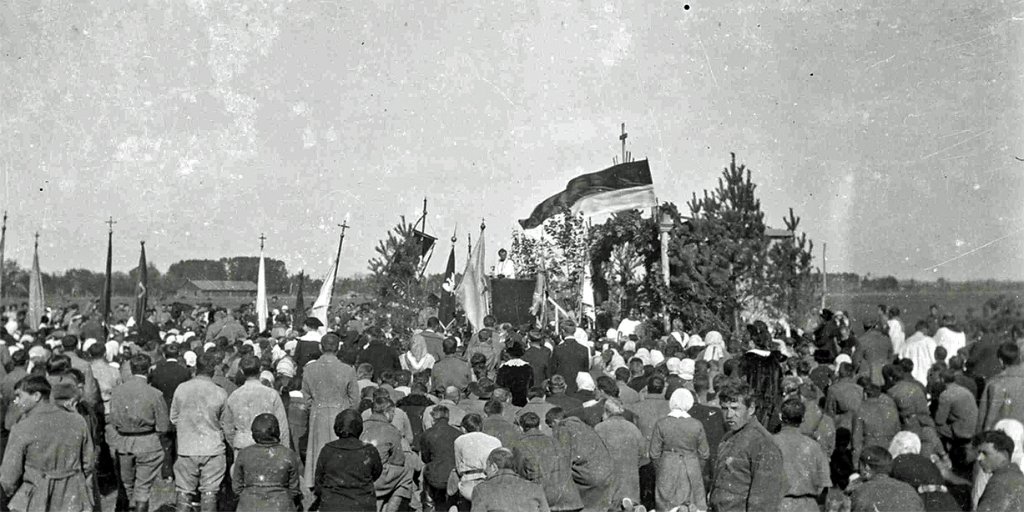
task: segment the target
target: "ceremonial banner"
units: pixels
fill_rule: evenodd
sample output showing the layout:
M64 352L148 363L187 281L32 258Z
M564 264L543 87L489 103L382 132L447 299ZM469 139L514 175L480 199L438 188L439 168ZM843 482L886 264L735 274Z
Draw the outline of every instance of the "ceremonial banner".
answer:
M148 271L144 242L140 242L141 248L139 268L139 281L136 290L136 301L134 310L135 314L135 323L139 324L145 319L147 306L148 294L148 281L147 277Z
M329 325L327 319L329 305L333 293L334 281L336 274L336 268L338 264L338 260L336 260L324 277L323 283L318 296L311 309L310 316L319 319L326 328Z
M266 287L265 266L264 255L261 247L258 274L256 308L257 311L259 332L262 333L266 330L268 317L268 308Z
M441 298L439 308L439 319L442 325L448 325L455 316L455 259L454 246L453 244L448 260L442 286Z
M489 285L484 263L485 248L484 237L481 235L467 262L467 266L461 282L456 290L456 295L464 310L468 321L475 330L483 328L483 319L489 312Z
M574 212L590 216L630 209L651 207L656 204L652 179L647 159L617 165L601 171L580 176L569 181L565 190L547 199L535 207L530 217L519 221L524 230L538 227L547 219L559 213L564 205Z
M35 247L29 285L29 306L28 317L30 328L34 330L39 328L45 307L45 303L43 286L40 269L38 253L38 238Z
M581 318L588 318L592 327L596 322L596 314L591 265L588 254L587 260L584 263L584 272L581 287Z
M532 297L532 306L530 310L531 314L538 317L539 322L542 326L542 320L546 302L546 267L542 264L536 275L536 280Z
M300 272L298 287L295 304L293 318L293 328L299 331L305 319L305 309L303 291L305 277L304 272Z

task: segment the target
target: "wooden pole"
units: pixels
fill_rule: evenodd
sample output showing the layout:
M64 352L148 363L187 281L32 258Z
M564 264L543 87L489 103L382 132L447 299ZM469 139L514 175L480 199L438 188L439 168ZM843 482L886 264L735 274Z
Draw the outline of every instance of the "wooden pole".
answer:
M822 280L823 292L821 302L821 309L825 309L827 302L826 303L827 291L827 256L826 252L827 248L827 244L823 242L822 253L823 260L822 263Z

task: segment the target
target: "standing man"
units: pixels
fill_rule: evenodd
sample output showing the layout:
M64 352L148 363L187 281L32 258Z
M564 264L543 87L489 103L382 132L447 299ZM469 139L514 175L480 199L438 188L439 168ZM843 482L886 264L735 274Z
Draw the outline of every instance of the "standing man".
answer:
M200 512L215 512L217 508L217 493L226 470L226 460L223 434L219 421L227 396L226 391L212 381L216 366L220 363L220 357L213 353L205 353L198 359L196 376L177 387L170 408L170 421L175 425L177 432L177 460L174 465L175 486L177 493L177 506L179 511L190 510L192 493L200 492Z
M134 503L136 512L148 512L151 489L159 474L165 456L159 436L169 431L168 409L161 392L147 383L152 359L147 355L139 353L131 358L130 364L132 377L112 390L110 401L110 419L118 437L117 458L124 487L130 503Z
M259 360L256 356L249 354L242 357L238 367L246 379L244 384L229 395L220 418L221 427L229 444L237 452L256 443L252 436L251 426L258 415L268 413L276 416L280 429L280 439L287 440L291 438L285 409L280 394L273 389L263 384L260 379L261 366Z
M507 259L508 254L505 248L501 248L498 252L498 261L493 268L493 276L500 279L504 278L511 279L516 279L516 271L514 263L509 259Z
M156 364L148 376L149 383L161 392L165 401L165 405L169 410L177 387L191 378L189 370L179 361L180 351L180 346L171 342L163 346L164 360ZM162 476L166 478L172 476L176 452L175 445L175 437L173 431L163 434L161 441L165 452Z
M979 414L976 427L979 432L993 429L996 422L1002 419L1014 419L1024 424L1024 366L1020 361L1018 344L1011 342L1005 342L998 348L998 357L1003 366L1004 370L991 379L986 386L979 402Z
M726 426L729 430L722 441L714 468L709 500L712 509L719 512L730 511L748 511L779 510L783 496L788 488L788 482L784 471L782 454L772 437L756 418L755 398L749 385L742 381L732 380L725 383L719 391L719 398L725 417Z
M368 345L359 354L357 360L358 364L367 363L373 366L373 381L379 382L381 373L387 370L397 371L402 369L398 353L392 348L385 343L383 332L378 327L372 327L363 332L364 337L369 338Z
M882 394L879 387L871 383L864 388L864 399L858 411L854 416L852 427L852 441L853 459L858 461L862 450L872 446L888 446L895 434L900 431L901 425L898 411L893 401Z
M820 445L799 430L805 414L805 404L798 398L790 398L783 403L781 409L783 427L781 431L773 436L783 456L783 467L789 486L782 500L780 511L789 512L815 512L819 510L817 500L825 488L831 487L829 461Z
M15 401L23 412L22 418L12 428L0 468L0 487L5 495L10 497L9 509L19 511L72 510L76 511L91 510L93 493L86 478L93 473L95 462L93 444L84 417L50 403L51 386L44 375L28 375L17 384Z
M321 338L320 345L321 354L317 360L310 363L305 367L302 382L302 394L307 398L310 414L304 480L307 486L313 486L317 458L323 446L337 438L333 429L336 416L344 410L358 405L360 401L360 393L355 370L350 366L340 361L336 354L340 344L340 338L331 332Z
M865 325L865 333L858 338L853 360L854 366L858 376L866 376L870 378L871 382L878 386L882 386L884 382L882 375L882 367L892 361L894 353L892 341L880 331L877 325Z
M563 342L555 347L551 358L550 371L550 376L559 375L565 380L567 386L566 393L571 395L577 391L576 379L579 372L589 372L589 351L574 338L576 328L571 322L565 322L560 327L560 332L563 338Z
M296 364L300 370L308 363L317 359L321 355L320 343L322 337L319 332L319 328L323 326L322 322L318 319L314 317L307 317L304 321L302 326L303 334L295 341L294 356Z

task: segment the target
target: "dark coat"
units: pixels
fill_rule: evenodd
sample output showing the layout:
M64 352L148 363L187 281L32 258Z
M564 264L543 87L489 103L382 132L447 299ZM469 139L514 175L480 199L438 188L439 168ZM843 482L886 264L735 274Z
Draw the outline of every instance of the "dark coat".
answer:
M882 375L882 367L893 359L893 350L892 341L878 330L873 329L866 332L859 337L853 359L854 368L858 376L868 376L874 384L881 386L884 382Z
M834 417L836 429L844 428L849 431L852 427L853 418L859 409L863 398L863 388L849 379L841 379L830 386L826 396L825 405L825 413Z
M449 474L455 467L454 442L463 432L445 423L437 423L423 433L419 444L421 457L424 464L424 476L427 484L436 489L446 489Z
M771 352L766 356L751 352L746 352L740 359L739 371L741 375L751 387L754 394L754 400L756 405L755 414L762 425L770 431L775 431L780 425L779 409L781 405L782 392L781 387L783 372L782 363L786 360L785 356L778 352Z
M549 369L552 351L543 346L538 347L530 346L521 358L529 364L533 372L534 385L539 385L550 376Z
M151 372L149 378L150 384L162 393L166 404L169 408L175 391L179 385L191 379L190 371L183 365L176 361L162 361L157 363Z
M581 400L566 394L555 394L547 397L546 401L563 410L563 412L568 412L582 407L583 403ZM541 418L542 422L545 418Z
M295 452L279 444L270 445L264 444L255 444L242 449L238 452L231 470L231 483L235 493L239 495L237 510L268 511L290 512L296 510L296 498L301 498L302 494L299 485L299 479L302 471L301 462Z
M314 492L320 500L320 511L376 511L376 497L373 483L382 473L383 467L378 451L371 445L354 438L342 438L325 444L317 459L314 484Z
M709 460L715 461L717 457L718 448L725 434L726 430L724 422L724 415L721 409L697 403L695 403L687 413L693 418L702 423L710 450L710 455Z
M508 420L503 415L492 415L483 418L481 426L481 431L500 440L503 447L511 446L521 435L520 431Z
M377 340L372 342L358 354L357 364L368 363L374 367L373 381L379 381L380 373L386 370L400 370L401 366L398 353L393 349L381 341Z
M560 375L565 379L567 386L566 394L571 394L577 391L576 380L578 372L587 372L589 368L589 353L588 349L571 338L566 338L564 342L555 347L551 359L549 376Z
M473 489L472 512L496 511L509 512L546 512L550 510L542 486L522 478L510 469L504 469L482 481Z
M884 395L874 398L868 398L863 401L860 408L853 421L852 430L852 438L853 460L858 460L860 452L867 446L880 446L887 449L892 439L900 430L901 426L897 410L891 399Z
M577 418L566 418L554 431L554 437L568 450L572 466L573 480L577 485L584 505L583 510L606 511L611 504L611 498L614 464L606 445L593 429Z
M318 342L299 339L296 344L294 357L297 367L301 370L306 364L319 358L321 354L320 346Z
M1018 466L1012 462L994 472L986 485L984 493L978 503L977 512L1007 512L1024 510L1024 476Z
M909 485L885 475L878 475L870 480L856 486L851 494L851 512L924 512L924 505L916 490Z
M556 511L577 510L583 507L579 492L573 480L572 467L568 451L552 437L534 429L522 435L511 447L520 463L521 474L527 479L543 486L550 509Z
M534 371L530 364L521 359L513 359L503 364L498 368L495 381L496 386L508 389L512 396L512 404L518 407L524 406L528 401L528 392L531 387L535 385L534 377Z
M979 414L976 427L979 432L992 429L998 420L1007 418L1016 420L1024 423L1024 395L1024 364L1019 364L1009 367L991 379L985 387L979 402Z
M411 394L397 401L396 406L400 409L405 412L409 419L413 434L414 440L418 439L424 431L423 424L423 414L426 408L434 404L430 399L423 395Z
M727 433L721 444L712 474L709 505L718 512L747 510L752 511L778 510L784 494L788 488L788 483L783 467L783 456L770 433L753 417L741 429Z

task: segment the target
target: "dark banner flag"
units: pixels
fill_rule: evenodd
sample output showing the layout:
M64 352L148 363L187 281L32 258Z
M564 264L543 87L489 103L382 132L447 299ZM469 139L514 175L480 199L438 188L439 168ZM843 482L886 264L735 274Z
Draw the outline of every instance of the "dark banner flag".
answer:
M538 227L547 219L560 213L564 206L575 212L590 216L637 208L644 208L654 206L656 202L650 168L647 160L641 160L616 165L601 171L580 176L569 181L565 190L545 200L535 207L529 218L518 221L524 230Z
M293 322L293 327L296 331L301 330L302 325L305 320L305 309L303 292L305 276L304 277L304 272L300 272L297 292L294 309Z
M139 268L139 281L137 285L136 292L135 315L136 325L140 324L146 317L147 301L148 296L147 281L147 274L148 272L144 242L140 242L141 250Z
M106 327L109 323L110 319L111 297L112 289L112 229L108 234L108 247L105 271L105 277L103 293L103 303L102 305L103 319L101 323Z
M455 287L455 262L454 243L448 259L442 287L441 299L440 303L438 317L442 325L447 326L455 316L455 305L456 301L454 293Z

